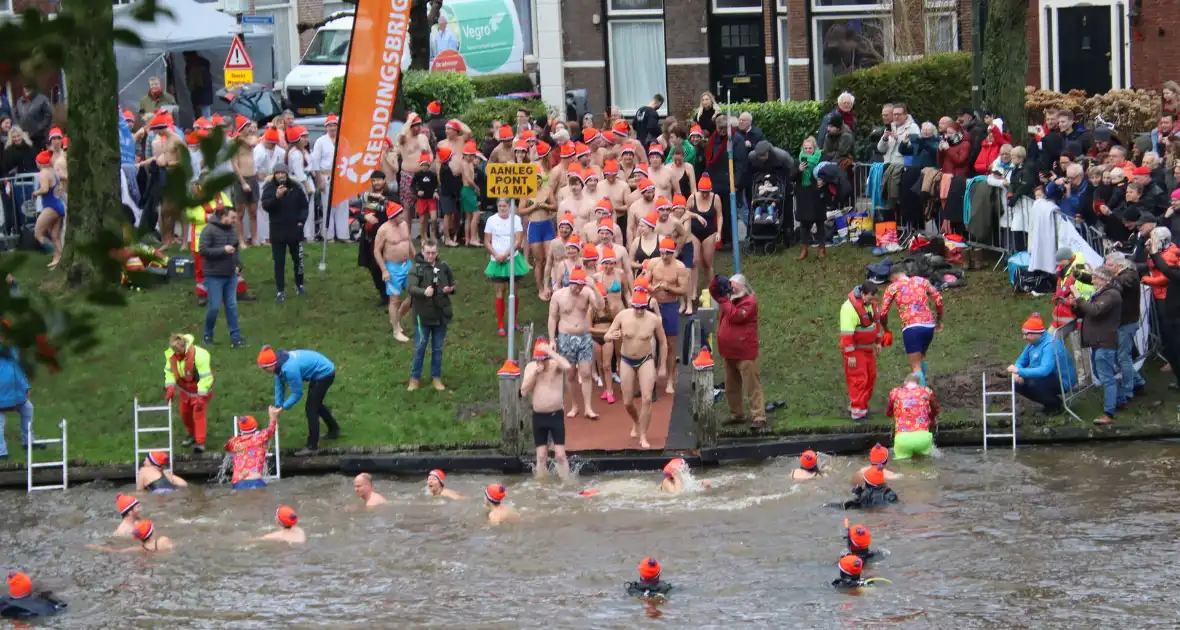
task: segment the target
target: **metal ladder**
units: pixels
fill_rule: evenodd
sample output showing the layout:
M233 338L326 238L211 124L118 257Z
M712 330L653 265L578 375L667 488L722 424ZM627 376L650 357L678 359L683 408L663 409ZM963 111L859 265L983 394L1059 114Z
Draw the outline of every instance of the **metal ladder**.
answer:
M141 468L141 456L154 451L165 451L168 456L168 469L170 473L173 469L173 435L172 428L173 412L171 404L167 404L159 406L141 406L136 395L134 399L134 411L135 451L133 459L135 464L137 485L139 472ZM148 433L167 433L168 439L167 448L141 448L141 434ZM141 427L140 413L160 413L167 412L167 426Z
M269 465L266 472L263 476L264 479L272 479L277 480L281 478L281 456L279 450L279 428L277 425L273 436L273 448L268 448L267 460L273 458L274 466L273 465L274 474L268 474L271 469ZM233 434L235 438L240 436L240 432L238 424L239 416L233 417Z
M999 391L988 391L987 380L989 380L985 371L982 376L983 418L983 450L987 450L989 438L1012 438L1012 448L1016 449L1016 405L1015 376L1010 376L1008 389ZM1006 417L1010 419L1011 424L1009 433L989 433L988 417ZM1009 397L1011 410L1002 412L989 412L989 397L1004 396Z
M31 439L26 447L27 461L27 493L43 490L68 489L67 421L63 418L58 425L61 432L61 437L56 439ZM34 469L49 468L61 467L61 484L39 486L34 484ZM61 444L61 461L47 462L34 462L34 445L54 445ZM31 425L30 433L35 436Z

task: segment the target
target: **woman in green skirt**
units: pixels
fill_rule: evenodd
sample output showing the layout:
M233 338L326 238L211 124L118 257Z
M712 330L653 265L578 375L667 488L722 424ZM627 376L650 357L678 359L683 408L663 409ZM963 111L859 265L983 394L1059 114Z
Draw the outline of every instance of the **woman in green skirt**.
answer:
M498 325L498 335L502 337L507 335L505 320L507 290L510 276L515 276L517 281L529 273L530 268L522 251L522 246L524 233L520 216L514 213L508 199L500 198L497 202L497 214L488 218L484 228L484 244L491 258L485 269L485 274L496 289L495 307ZM517 303L514 312L518 312L519 301Z

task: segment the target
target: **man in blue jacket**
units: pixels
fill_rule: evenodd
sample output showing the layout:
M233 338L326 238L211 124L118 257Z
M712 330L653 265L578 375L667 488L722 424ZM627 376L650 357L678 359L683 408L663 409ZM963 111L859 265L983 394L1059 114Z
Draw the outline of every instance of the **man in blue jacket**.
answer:
M1062 214L1070 218L1078 217L1081 200L1090 185L1084 174L1084 170L1080 164L1072 164L1067 168L1066 176L1050 182L1045 189L1046 196L1057 204Z
M1064 409L1061 397L1062 387L1067 391L1074 387L1076 375L1072 359L1061 340L1047 333L1039 313L1035 313L1023 323L1022 332L1027 344L1015 364L1008 366L1007 371L1015 376L1017 393L1043 406L1043 411L1050 415L1060 414Z
M4 438L4 428L7 412L19 412L21 427L21 443L25 448L33 438L31 427L33 412L33 406L28 396L29 384L26 374L20 364L16 348L0 345L0 461L8 458L7 444ZM35 445L35 448L44 448L44 445Z
M335 380L335 365L322 354L311 350L293 350L289 351L275 350L266 344L260 352L257 361L258 366L274 376L274 406L280 412L291 408L303 397L304 381L308 382L306 408L308 427L308 436L306 448L296 452L297 457L318 454L319 422L322 418L329 430L324 439L333 440L340 436L339 426L324 401L328 390Z

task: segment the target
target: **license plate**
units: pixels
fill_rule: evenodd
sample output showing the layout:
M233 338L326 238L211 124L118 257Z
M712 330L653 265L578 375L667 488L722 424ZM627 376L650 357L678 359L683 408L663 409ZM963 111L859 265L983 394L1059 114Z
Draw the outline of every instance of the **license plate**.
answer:
M313 115L318 113L317 109L313 107L309 108L305 107L303 108L298 108L298 113L300 114Z

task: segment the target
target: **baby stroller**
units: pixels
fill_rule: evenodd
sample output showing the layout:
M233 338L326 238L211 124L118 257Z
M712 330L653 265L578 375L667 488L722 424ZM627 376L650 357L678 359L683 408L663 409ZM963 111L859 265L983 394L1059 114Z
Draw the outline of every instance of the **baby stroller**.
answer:
M784 246L789 245L787 225L793 223L789 183L787 179L770 173L759 173L755 176L752 191L752 198L749 209L746 249L750 251L760 251L766 254L773 254L780 245Z

